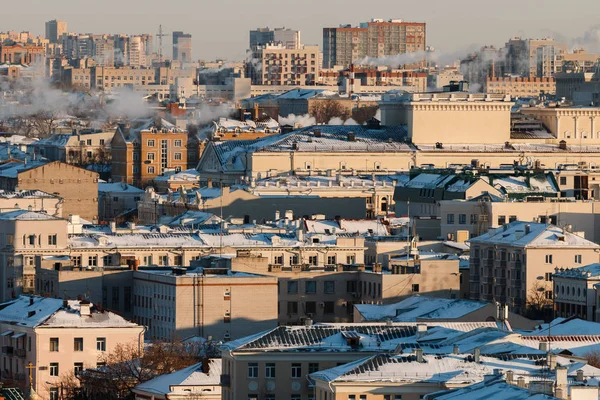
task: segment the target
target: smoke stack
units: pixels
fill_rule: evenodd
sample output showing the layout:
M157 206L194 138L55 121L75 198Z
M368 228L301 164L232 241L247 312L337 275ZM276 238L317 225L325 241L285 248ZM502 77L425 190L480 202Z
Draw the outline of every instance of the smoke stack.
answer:
M474 351L474 361L477 363L481 362L480 361L480 350L479 348L475 348Z
M421 348L417 348L415 352L417 361L418 363L422 363L424 362L423 355L423 349Z

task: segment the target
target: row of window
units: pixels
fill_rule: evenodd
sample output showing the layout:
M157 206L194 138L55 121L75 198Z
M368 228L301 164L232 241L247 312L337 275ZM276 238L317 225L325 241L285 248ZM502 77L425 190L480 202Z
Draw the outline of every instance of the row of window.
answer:
M155 153L151 152L147 153L147 160L152 161L156 160L155 159ZM178 160L178 161L182 160L182 153L178 152L177 152L173 154L174 160ZM134 156L134 160L135 162L135 158Z
M59 345L60 341L59 338L49 338L49 352L59 352ZM78 338L74 338L73 342L74 346L74 352L80 352L84 351L84 339L80 337ZM96 350L102 352L106 351L106 338L102 337L98 337L96 340Z
M248 363L248 378L256 379L260 378L259 363ZM296 379L303 378L302 371L302 363L291 363L291 378ZM276 378L276 363L266 363L264 369L264 378ZM319 371L319 363L308 363L308 375Z
M36 246L34 245L42 246L42 235L30 234L32 235L23 235L22 242L24 246ZM57 245L57 234L47 235L47 245ZM7 244L13 244L14 240L14 235L7 235Z
M150 140L147 140L147 146L150 147L155 147L156 145L156 141L152 139L148 139ZM178 140L174 140L174 146L177 147L182 147L182 140L176 139Z
M304 283L305 294L316 294L317 290L317 280L307 280ZM335 281L324 281L323 290L323 294L335 294ZM287 294L298 294L298 281L287 281Z

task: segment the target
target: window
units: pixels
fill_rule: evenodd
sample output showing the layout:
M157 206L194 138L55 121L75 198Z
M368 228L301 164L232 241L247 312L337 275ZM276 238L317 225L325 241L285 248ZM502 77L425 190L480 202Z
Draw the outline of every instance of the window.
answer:
M105 139L100 139L99 141L99 145L101 146L105 145Z
M301 364L299 363L292 363L291 368L291 377L294 378L299 379L297 378L302 378L302 371Z
M552 281L552 273L545 273L545 281L550 282Z
M102 352L106 351L106 338L97 338L97 350Z
M506 224L506 216L498 216L498 226L502 226Z
M454 214L448 214L447 217L447 224L454 224Z
M305 304L305 310L306 314L308 314L312 315L316 314L316 302L312 301L307 301Z
M174 153L174 160L182 160L182 153L181 153L177 152L179 153Z
M335 303L332 301L326 301L328 302L324 302L324 313L327 314L334 314L335 312Z
M83 363L81 362L78 362L74 363L74 374L76 375L80 374L83 370Z
M478 221L478 215L476 214L471 214L470 217L470 224L476 224Z
M57 363L50 363L49 368L49 372L50 376L55 376L55 377L59 376L59 364Z
M48 245L56 245L57 243L57 235L55 234L48 236Z
M316 293L316 290L317 282L313 280L311 280L305 282L305 293L308 294L312 294Z
M466 214L459 214L459 224L464 225L466 224L466 220L467 218Z
M87 145L90 146L92 145L92 140L91 139L87 139Z
M328 256L327 259L327 263L328 265L332 265L336 264L336 257L335 255L333 256Z
M258 363L249 363L248 366L248 378L258 378L259 374L259 370Z
M49 391L49 400L59 400L59 393L58 388L54 387L51 387Z
M297 294L298 292L298 282L296 281L288 281L287 284L287 290L288 294Z
M58 352L59 350L59 338L50 338L50 352Z
M88 259L88 266L93 266L93 267L97 266L97 256L89 256Z
M120 291L118 286L113 286L112 289L112 296L111 300L112 306L113 309L118 310L119 308L120 299L119 298Z
M318 256L309 256L309 264L312 265L316 266L318 263Z
M105 367L106 365L106 363L104 362L97 362L96 367L97 368Z
M575 254L574 259L575 264L581 264L582 262L582 256L580 255L576 255Z
M324 293L327 294L334 294L335 292L335 281L325 281L324 284Z
M561 187L562 185L566 185L567 183L567 178L565 176L561 176L560 179L560 183Z
M511 223L517 221L517 217L516 215L512 215L510 216L509 217L509 223Z
M150 147L154 147L155 145L155 141L153 140L148 140L147 142L147 146Z
M283 265L283 255L279 256L275 256L274 259L274 264L277 265Z
M545 258L545 263L548 264L552 264L552 255L546 255Z
M155 168L152 166L150 166L147 168L148 174L154 174L155 172Z
M347 258L347 264L351 265L355 264L356 258L355 260L355 255L348 255Z
M180 140L175 140L174 142L174 146L177 147L182 147L182 141Z
M155 154L150 152L151 153L147 153L147 160L149 160L153 161L155 158Z
M79 352L79 351L83 351L83 338L74 338L74 351Z
M265 377L268 378L276 378L275 363L266 363L265 368Z
M297 314L298 312L298 303L294 301L288 301L287 304L287 314Z
M298 255L292 255L294 256L290 256L290 265L298 265L299 263L299 259Z
M415 293L419 292L419 284L412 284L412 292L416 292Z
M319 364L317 363L309 363L308 368L308 373L311 374L319 371Z

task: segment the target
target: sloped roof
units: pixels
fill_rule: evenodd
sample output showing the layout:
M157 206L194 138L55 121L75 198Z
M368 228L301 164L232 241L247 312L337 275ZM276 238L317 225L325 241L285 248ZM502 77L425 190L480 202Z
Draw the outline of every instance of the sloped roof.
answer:
M355 307L361 314L366 321L380 321L390 317L393 321L402 322L415 322L419 319L457 319L488 305L487 303L470 300L437 298L424 296L415 295L394 304L383 305L355 304Z
M557 400L555 397L543 394L538 394L530 393L528 389L521 388L517 386L509 384L499 379L492 382L488 382L484 381L470 386L454 390L450 392L429 397L432 399L441 400L461 400L465 399L480 400L503 400L507 399L516 400Z
M20 221L29 220L61 220L62 218L55 217L46 213L24 210L9 211L11 212L0 213L0 220L22 220Z
M165 395L173 392L172 387L177 386L220 386L221 364L221 359L210 359L208 374L202 370L202 363L195 364L191 366L170 374L162 375L150 380L134 386L134 391L150 393L154 394Z
M497 245L532 248L537 247L545 248L548 247L571 247L600 248L600 246L590 241L553 225L529 222L515 221L496 229L491 229L486 233L470 240L470 243L475 244Z

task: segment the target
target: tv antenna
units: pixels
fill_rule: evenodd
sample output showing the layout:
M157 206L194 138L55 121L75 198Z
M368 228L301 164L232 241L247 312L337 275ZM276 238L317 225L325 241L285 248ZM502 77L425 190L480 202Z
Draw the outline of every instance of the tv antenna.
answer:
M164 34L162 25L159 25L159 31L157 35L156 35L159 40L159 44L158 53L159 63L162 63L163 47L163 37L169 36L170 35L165 33Z

